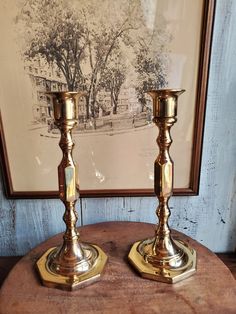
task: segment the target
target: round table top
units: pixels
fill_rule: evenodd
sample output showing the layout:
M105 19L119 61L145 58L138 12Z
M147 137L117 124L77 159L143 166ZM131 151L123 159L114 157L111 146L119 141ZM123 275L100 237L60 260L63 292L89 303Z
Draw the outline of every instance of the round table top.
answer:
M228 269L214 253L195 241L181 233L173 231L172 235L189 243L197 252L197 273L184 281L174 284L168 284L141 278L128 263L127 256L132 245L135 241L154 236L155 225L145 223L125 222L108 222L85 226L79 229L82 241L98 244L108 256L109 260L100 281L81 289L71 292L49 288L42 286L35 268L35 263L42 254L49 248L62 243L62 234L57 235L36 247L21 259L12 270L4 283L0 292L0 313L5 314L26 314L43 313L56 314L61 313L65 314L76 313L133 313L176 313L215 313L225 314L236 313L236 282Z

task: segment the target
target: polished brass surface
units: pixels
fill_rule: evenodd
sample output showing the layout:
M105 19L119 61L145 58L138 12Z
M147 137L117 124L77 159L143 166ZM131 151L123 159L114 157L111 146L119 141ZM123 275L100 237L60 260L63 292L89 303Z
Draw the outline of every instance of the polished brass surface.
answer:
M178 96L184 92L184 90L178 89L165 89L161 90L153 90L148 93L153 98L153 120L159 129L159 135L157 141L159 148L159 154L154 164L154 189L159 201L159 205L156 212L159 220L154 238L136 242L131 249L128 258L131 263L140 273L143 277L163 282L174 283L184 279L196 272L196 252L186 244L178 240L173 240L171 236L171 232L168 224L168 220L170 213L168 202L173 193L173 177L174 173L173 169L174 165L169 153L169 149L172 142L170 133L170 129L177 120L177 106Z
M41 280L45 286L53 288L58 288L64 290L72 291L86 286L99 280L102 272L107 261L107 257L103 251L97 246L88 244L85 248L85 261L81 260L81 265L86 265L84 270L81 266L81 271L78 272L73 275L58 275L49 267L49 263L51 259L51 254L58 249L56 248L52 248L46 251L37 262L37 267L40 273ZM86 254L90 255L90 250L96 250L96 260L91 260L89 269L87 267L89 259Z
M51 249L44 253L36 264L42 281L45 286L58 288L66 290L73 290L84 286L98 280L107 260L105 253L95 245L80 242L79 238L79 234L76 228L77 216L75 205L78 198L78 193L76 188L77 168L72 156L72 152L74 145L72 138L72 129L77 124L78 114L78 99L84 94L77 92L57 92L48 94L52 97L55 123L61 132L61 138L59 144L61 148L63 155L61 162L58 167L59 189L59 196L65 206L65 212L63 219L66 225L66 230L63 238L64 240L62 246Z

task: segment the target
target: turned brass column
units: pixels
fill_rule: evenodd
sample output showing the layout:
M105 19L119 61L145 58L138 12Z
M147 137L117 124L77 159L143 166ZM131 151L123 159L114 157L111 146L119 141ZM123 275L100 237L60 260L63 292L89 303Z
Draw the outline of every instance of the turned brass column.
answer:
M65 290L71 290L85 286L98 280L107 261L107 257L103 251L97 246L93 244L84 243L80 242L79 234L76 228L77 216L75 205L78 198L78 193L76 187L77 168L72 156L72 152L74 145L72 138L72 130L77 123L78 117L78 102L83 93L76 92L57 92L50 93L53 103L55 124L59 129L61 133L61 138L59 144L63 154L61 162L58 168L59 190L59 196L65 207L65 212L63 218L66 225L66 230L63 237L63 243L60 247L52 248L45 252L36 265L44 286L59 288Z
M159 135L157 139L157 143L159 147L159 154L154 164L154 189L159 201L159 205L156 212L159 220L154 237L146 240L136 242L132 247L128 257L131 264L137 269L141 276L147 278L163 282L174 283L184 279L190 276L196 272L196 252L184 242L172 238L170 229L168 225L168 220L170 213L168 202L173 193L173 186L174 164L169 153L169 149L172 142L170 130L173 125L177 120L177 106L178 96L184 92L184 90L165 89L161 90L155 90L148 92L153 100L153 120L159 129Z

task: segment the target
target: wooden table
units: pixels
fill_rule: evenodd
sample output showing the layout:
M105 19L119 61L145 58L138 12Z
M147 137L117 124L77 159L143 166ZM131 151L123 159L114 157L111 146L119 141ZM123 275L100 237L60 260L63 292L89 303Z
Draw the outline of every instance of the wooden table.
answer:
M0 292L0 314L6 314L49 313L47 314L107 313L111 314L116 313L145 314L160 313L208 313L220 313L225 314L236 313L236 282L230 272L217 256L200 244L181 233L173 232L175 236L188 242L197 250L198 258L198 269L197 274L179 283L172 285L153 281L141 278L130 266L127 261L127 255L133 242L153 235L155 226L151 224L127 222L110 222L80 227L81 239L95 243L101 246L108 255L109 259L101 281L85 288L73 292L69 292L42 287L34 267L36 261L45 250L60 243L62 235L58 235L41 244L21 259L11 271Z

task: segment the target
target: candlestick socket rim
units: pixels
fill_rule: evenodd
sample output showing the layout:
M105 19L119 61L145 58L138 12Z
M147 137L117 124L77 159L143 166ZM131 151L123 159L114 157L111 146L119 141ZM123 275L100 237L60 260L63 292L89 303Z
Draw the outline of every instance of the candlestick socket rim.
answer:
M165 88L161 89L152 89L147 91L147 95L148 94L152 97L159 97L164 96L162 97L173 96L178 96L185 92L187 90L180 88Z
M157 118L175 118L177 115L177 110L178 96L182 94L185 90L183 89L160 89L158 90L151 90L147 92L152 98L153 100L153 115L154 119Z

